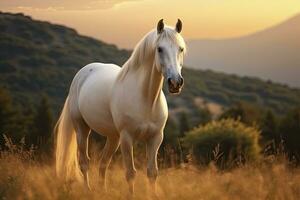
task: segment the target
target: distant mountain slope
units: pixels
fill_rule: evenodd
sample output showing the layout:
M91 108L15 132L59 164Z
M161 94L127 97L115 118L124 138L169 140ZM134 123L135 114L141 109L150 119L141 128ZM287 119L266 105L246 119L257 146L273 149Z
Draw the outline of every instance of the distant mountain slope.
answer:
M219 40L193 40L188 42L188 55L185 63L189 66L199 69L208 69L241 75L256 76L265 79L269 79L278 82L286 83L292 86L300 87L300 55L300 14L278 25L273 27L248 36L238 38Z
M25 108L37 102L42 93L48 94L55 110L58 111L61 107L68 90L71 81L77 71L86 64L97 61L102 62L109 62L121 64L129 57L130 52L126 50L121 50L116 47L88 37L78 35L75 30L62 26L34 20L21 14L16 14L0 13L0 86L8 88L12 94L16 103L21 105ZM278 113L282 113L294 106L300 105L300 90L281 85L252 78L242 78L237 76L227 75L210 71L194 70L184 68L183 73L185 80L185 87L181 95L177 96L173 96L167 95L169 107L173 114L180 110L184 110L189 113L189 117L194 123L202 117L199 114L199 99L217 103L222 106L230 106L233 102L241 100L256 104L273 110Z

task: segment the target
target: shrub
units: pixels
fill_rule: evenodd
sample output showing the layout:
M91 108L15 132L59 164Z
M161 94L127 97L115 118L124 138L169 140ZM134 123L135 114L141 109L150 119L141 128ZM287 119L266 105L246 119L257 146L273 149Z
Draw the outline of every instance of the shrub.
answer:
M247 161L254 161L258 160L259 156L260 148L258 142L260 132L256 128L252 127L248 127L239 121L231 119L223 119L219 121L214 121L207 124L199 127L187 133L183 140L183 145L186 147L191 148L194 157L199 164L208 164L213 161L220 168L224 169L233 167L246 162Z

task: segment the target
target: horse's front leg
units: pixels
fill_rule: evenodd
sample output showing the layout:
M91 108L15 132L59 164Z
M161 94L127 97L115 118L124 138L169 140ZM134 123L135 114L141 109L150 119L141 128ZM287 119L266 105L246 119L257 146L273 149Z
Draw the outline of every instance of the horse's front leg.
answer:
M128 181L130 195L132 196L134 192L134 182L136 171L134 164L133 153L133 139L130 134L126 131L122 131L120 134L120 144L123 160L126 170L126 177L127 183Z
M150 184L155 196L156 196L156 180L158 175L158 171L157 158L158 150L162 142L163 138L163 132L159 132L161 133L158 133L153 137L147 141L147 174Z

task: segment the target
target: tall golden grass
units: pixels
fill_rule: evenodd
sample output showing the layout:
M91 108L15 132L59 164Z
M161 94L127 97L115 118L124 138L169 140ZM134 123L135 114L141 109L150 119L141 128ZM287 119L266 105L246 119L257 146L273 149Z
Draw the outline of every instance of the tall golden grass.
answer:
M300 170L296 168L291 168L287 166L283 160L274 158L270 161L258 164L242 166L229 171L220 171L215 168L213 164L208 167L197 167L191 163L171 168L161 169L158 180L158 195L160 199L223 199L227 200L242 199L300 199ZM32 150L26 150L20 145L15 145L6 137L8 148L1 151L0 158L0 199L108 199L126 199L128 192L120 157L118 156L114 161L108 172L108 191L104 192L99 186L98 181L98 164L96 160L91 160L90 175L92 191L87 191L77 182L70 182L66 183L56 178L54 163L47 164L39 161L35 161ZM150 190L147 183L146 171L144 167L139 167L136 182L136 188L135 199L151 199Z

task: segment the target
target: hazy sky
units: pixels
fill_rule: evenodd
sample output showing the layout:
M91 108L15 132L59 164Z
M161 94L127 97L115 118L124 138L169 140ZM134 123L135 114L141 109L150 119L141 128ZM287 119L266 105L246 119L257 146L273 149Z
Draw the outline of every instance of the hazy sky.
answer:
M203 38L221 38L238 36L248 34L273 25L278 23L296 14L300 13L300 0L194 0L0 0L0 11L22 12L32 16L36 19L46 20L55 23L63 24L76 29L80 33L100 39L107 42L116 44L121 47L132 48L143 35L156 26L157 20L164 18L167 24L174 25L178 17L183 20L183 34L186 39Z

